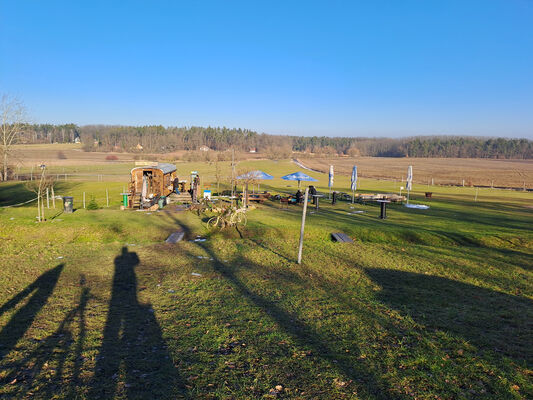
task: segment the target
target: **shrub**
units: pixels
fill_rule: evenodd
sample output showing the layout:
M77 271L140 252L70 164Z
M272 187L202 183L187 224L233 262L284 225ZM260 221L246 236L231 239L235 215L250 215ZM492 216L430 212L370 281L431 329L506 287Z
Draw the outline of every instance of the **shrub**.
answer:
M89 202L86 208L88 210L96 210L100 208L98 204L94 198L92 198Z
M109 155L105 157L105 160L110 161L114 161L118 160L118 157L115 155Z
M62 151L58 151L57 154L57 158L60 159L67 159L67 157Z

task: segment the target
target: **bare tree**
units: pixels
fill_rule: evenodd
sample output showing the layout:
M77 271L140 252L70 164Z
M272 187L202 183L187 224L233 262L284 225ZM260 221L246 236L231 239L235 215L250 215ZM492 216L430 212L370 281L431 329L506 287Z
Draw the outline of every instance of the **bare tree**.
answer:
M2 169L0 179L6 181L8 178L8 160L14 144L16 144L21 135L22 135L26 120L26 109L23 103L17 99L4 94L1 98L0 103L0 145L2 153Z
M41 176L39 180L33 180L25 182L25 187L29 190L37 194L37 208L38 214L37 218L39 222L45 221L44 206L44 194L48 189L52 189L53 194L54 181L53 177L45 174L46 167L44 164L40 166L41 170Z

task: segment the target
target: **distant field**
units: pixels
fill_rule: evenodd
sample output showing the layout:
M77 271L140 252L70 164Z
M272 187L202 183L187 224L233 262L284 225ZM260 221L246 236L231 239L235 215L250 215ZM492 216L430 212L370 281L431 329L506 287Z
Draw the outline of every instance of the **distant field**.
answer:
M116 156L119 161L133 161L134 154L128 153L115 153L93 152L84 152L81 144L37 144L35 145L18 145L14 146L14 158L25 168L45 162L48 165L53 166L78 165L88 165L96 163L109 163L106 159L107 156L112 155Z
M299 160L307 167L324 172L329 171L329 166L333 165L336 173L345 174L351 174L352 166L357 164L359 177L396 180L401 181L405 180L408 165L413 165L414 182L426 184L433 179L435 185L461 185L464 178L465 185L487 186L510 187L523 188L525 183L526 188L533 188L533 160L516 160L431 158L389 158L367 157L345 158L335 157L331 158L304 158Z

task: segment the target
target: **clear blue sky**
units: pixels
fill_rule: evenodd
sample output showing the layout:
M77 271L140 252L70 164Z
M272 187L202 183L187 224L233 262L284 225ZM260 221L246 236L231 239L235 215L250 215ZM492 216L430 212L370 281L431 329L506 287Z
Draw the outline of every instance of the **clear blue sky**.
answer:
M8 92L24 100L35 122L90 124L94 123L119 124L205 125L250 128L261 132L312 135L365 136L399 136L429 134L463 134L533 138L533 1L529 0L431 0L301 1L125 1L54 1L0 0L0 92Z

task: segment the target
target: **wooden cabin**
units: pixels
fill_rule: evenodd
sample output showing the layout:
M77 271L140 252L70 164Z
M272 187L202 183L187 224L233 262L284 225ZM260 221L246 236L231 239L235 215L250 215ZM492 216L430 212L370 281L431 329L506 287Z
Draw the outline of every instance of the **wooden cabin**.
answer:
M160 196L167 196L173 192L173 182L176 177L176 166L168 163L159 163L152 165L135 167L131 171L131 181L129 189L129 206L134 208L143 205L150 204L154 204Z

